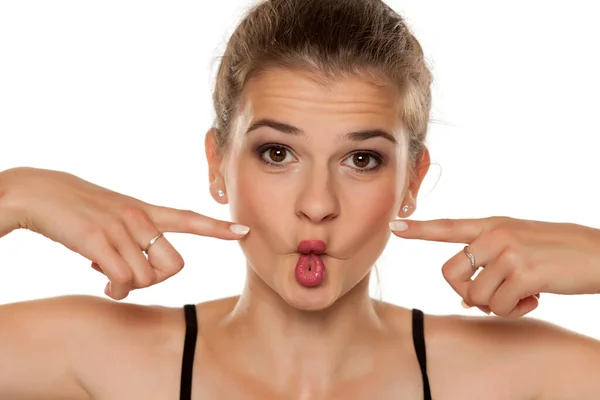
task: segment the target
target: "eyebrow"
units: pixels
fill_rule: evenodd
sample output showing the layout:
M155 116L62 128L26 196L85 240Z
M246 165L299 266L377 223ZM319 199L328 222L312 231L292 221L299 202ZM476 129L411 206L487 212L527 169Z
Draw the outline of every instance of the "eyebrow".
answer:
M247 134L261 127L268 127L285 134L296 135L306 135L304 131L297 127L270 119L262 119L253 123L247 130ZM365 130L350 132L344 135L344 140L357 141L362 141L377 137L381 137L391 142L395 145L399 144L396 139L392 134L380 129L368 129Z

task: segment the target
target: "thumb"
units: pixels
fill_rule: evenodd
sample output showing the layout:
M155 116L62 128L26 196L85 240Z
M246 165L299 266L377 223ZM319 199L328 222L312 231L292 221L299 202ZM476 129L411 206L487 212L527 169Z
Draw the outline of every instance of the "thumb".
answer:
M159 206L150 206L147 212L157 228L162 232L190 233L193 234L218 238L228 240L233 240L242 238L251 230L248 226L216 219L188 210L182 210Z

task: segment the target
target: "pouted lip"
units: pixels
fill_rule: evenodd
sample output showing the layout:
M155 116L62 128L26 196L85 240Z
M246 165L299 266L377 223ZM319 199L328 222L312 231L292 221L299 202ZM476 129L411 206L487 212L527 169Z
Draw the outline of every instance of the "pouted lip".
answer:
M301 240L298 245L297 251L303 254L307 254L311 253L315 254L319 254L319 255L324 253L326 248L326 243L321 240Z

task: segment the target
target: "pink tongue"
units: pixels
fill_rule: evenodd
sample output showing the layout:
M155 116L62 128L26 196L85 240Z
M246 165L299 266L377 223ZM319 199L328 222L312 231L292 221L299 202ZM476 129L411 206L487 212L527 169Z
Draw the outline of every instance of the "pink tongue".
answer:
M297 281L304 286L311 287L319 285L323 281L325 270L325 266L321 257L313 253L299 255L300 257L296 266L295 273Z

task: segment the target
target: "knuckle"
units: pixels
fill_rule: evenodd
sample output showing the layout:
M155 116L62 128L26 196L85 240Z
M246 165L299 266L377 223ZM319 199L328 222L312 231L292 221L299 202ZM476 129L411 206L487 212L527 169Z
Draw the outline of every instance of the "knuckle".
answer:
M185 263L181 255L177 255L177 256L173 263L174 267L173 267L175 272L177 272L181 271L184 267Z
M131 285L133 282L133 275L132 271L128 268L117 268L115 272L110 277L111 281L115 283L115 284L127 286L127 285Z
M88 242L97 243L103 243L107 241L105 232L101 228L94 226L90 226L85 228L81 233L83 238L87 239Z
M490 308L495 315L502 317L508 317L510 313L510 311L506 311L506 309L501 307L495 306L490 306Z
M181 212L181 216L185 218L190 218L196 215L196 213L189 209L182 209Z
M510 315L510 309L506 306L505 301L500 299L496 297L493 297L490 301L488 306L492 312L498 316L504 317L508 316L509 313Z
M140 228L145 229L149 228L153 224L151 219L146 212L139 207L133 204L126 204L121 207L121 213L123 217L126 222Z
M80 230L77 235L78 239L73 249L79 253L84 254L97 254L111 245L104 230L97 226L88 226Z
M143 273L145 274L140 274L140 276L136 276L135 283L136 283L136 287L141 288L143 288L151 286L155 283L155 279L152 275L151 273Z
M104 224L104 228L106 232L110 237L118 239L121 239L126 229L122 222L120 220L116 219L108 219Z
M495 226L491 229L489 234L493 237L493 240L502 243L512 243L513 239L513 234L509 226L504 224L500 224Z
M487 305L489 301L488 297L487 296L483 290L475 285L471 285L467 290L468 298L474 305Z
M489 217L489 219L492 223L495 226L508 224L511 219L512 218L510 218L506 216L491 216L493 217Z
M499 258L500 263L506 268L508 269L511 274L513 274L519 271L522 271L523 259L521 253L517 250L515 248L509 247L502 252Z
M447 263L444 263L441 269L442 274L446 281L450 281L451 279L452 272L451 269L451 265L449 262L445 262Z
M203 225L212 226L216 225L217 220L210 218L198 213L191 210L183 210L182 217L183 217L187 220L192 221L196 221L200 220L201 221Z
M456 265L457 264L451 261L453 260L449 260L442 265L441 271L443 276L446 280L449 283L453 282L457 277L459 273L459 271Z
M177 253L173 255L169 261L167 266L168 270L167 272L171 275L175 275L183 269L185 263L184 262L183 258Z
M175 217L177 220L178 225L182 226L185 229L189 229L191 226L194 219L195 214L193 211L189 210L179 210L182 211L178 213Z
M445 218L439 220L439 224L442 230L446 231L455 229L456 223L454 220Z
M95 236L104 232L97 226L99 225L95 224L94 224L89 221L85 221L85 222L78 226L77 227L77 233L83 236L88 236L86 237Z

